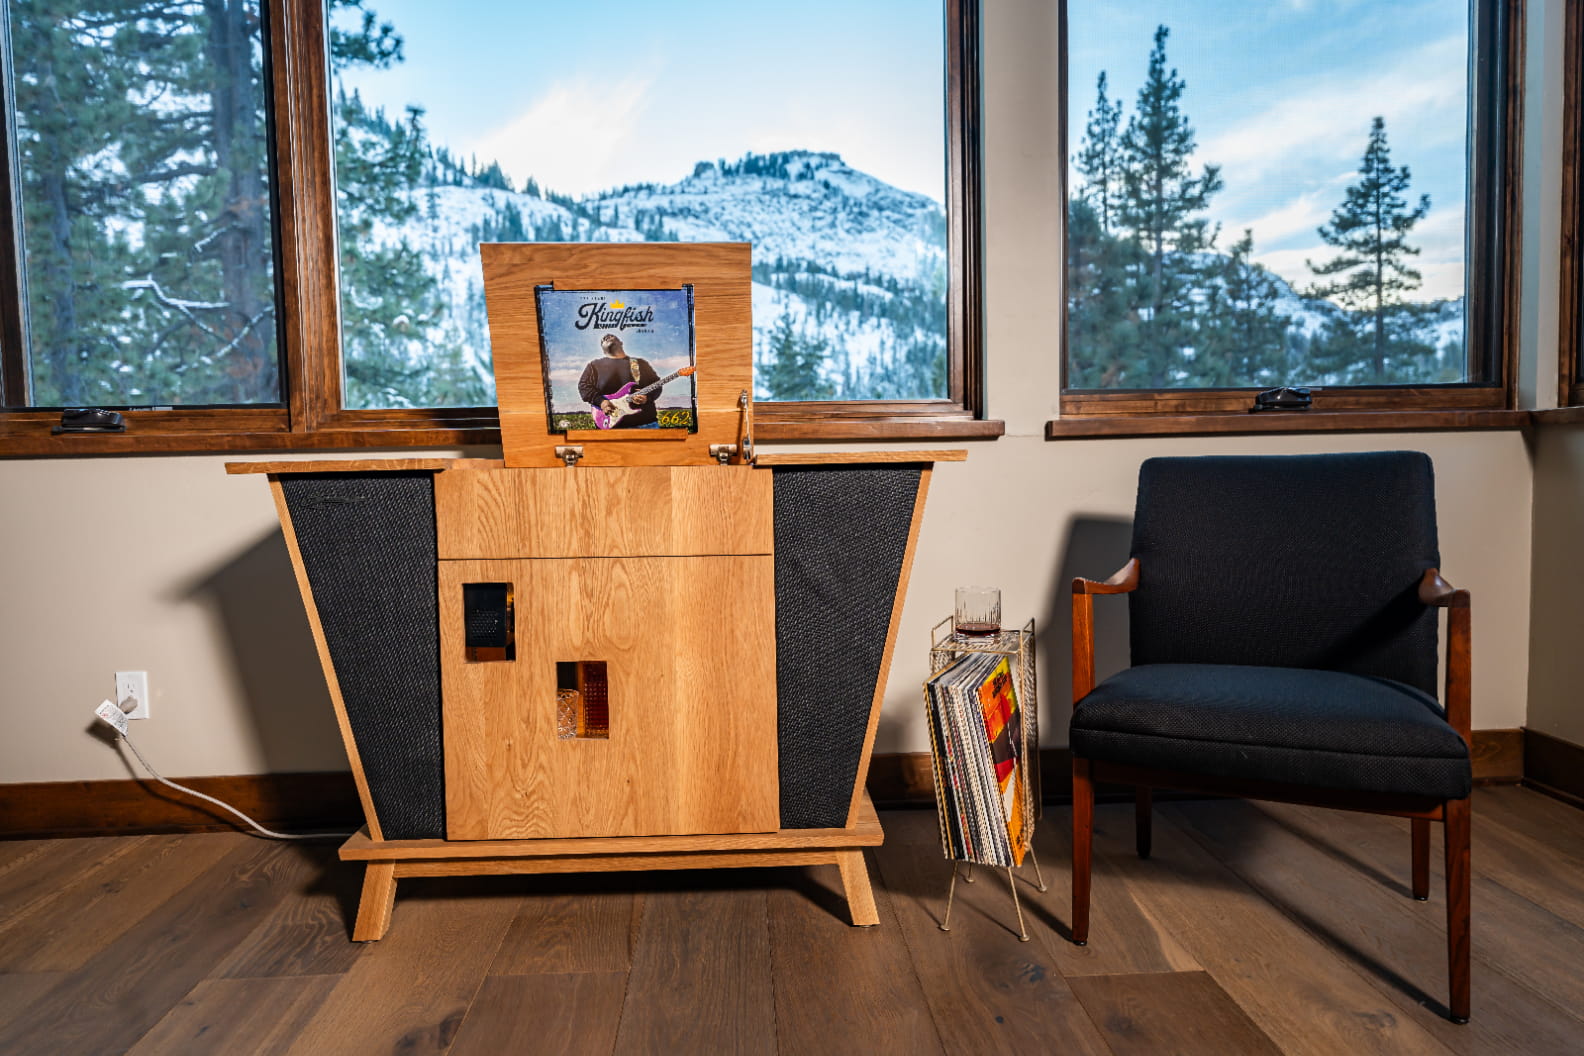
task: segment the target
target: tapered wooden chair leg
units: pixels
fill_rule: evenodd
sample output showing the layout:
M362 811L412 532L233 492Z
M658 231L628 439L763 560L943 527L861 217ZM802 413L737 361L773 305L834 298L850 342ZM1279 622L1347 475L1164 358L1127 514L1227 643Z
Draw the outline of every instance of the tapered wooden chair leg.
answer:
M1470 799L1448 801L1445 805L1445 860L1450 992L1449 1008L1451 1020L1456 1023L1467 1023L1470 1013L1471 928L1470 923Z
M1430 870L1429 872L1431 822L1427 819L1415 818L1411 820L1412 832L1412 893L1415 900L1426 901L1429 897Z
M1149 787L1139 786L1136 790L1135 804L1136 840L1136 850L1139 858L1146 859L1150 857L1152 836L1152 791Z
M1072 861L1072 940L1076 945L1086 945L1089 928L1094 796L1090 761L1075 758L1073 765L1073 838Z

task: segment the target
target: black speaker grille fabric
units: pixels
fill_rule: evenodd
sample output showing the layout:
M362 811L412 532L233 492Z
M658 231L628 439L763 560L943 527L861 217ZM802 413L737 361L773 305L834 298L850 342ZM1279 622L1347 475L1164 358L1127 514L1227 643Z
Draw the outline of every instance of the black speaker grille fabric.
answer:
M1141 466L1132 552L1141 562L1141 585L1130 596L1132 660L1134 664L1206 663L1323 669L1396 680L1436 696L1437 612L1418 602L1417 587L1423 571L1439 565L1432 467L1428 457L1415 451L1294 456L1219 456L1149 459Z
M383 836L387 839L444 838L445 826L438 639L436 536L431 473L336 473L283 476L282 486Z
M780 807L783 828L822 828L845 826L920 482L920 467L776 467L774 482L775 569Z

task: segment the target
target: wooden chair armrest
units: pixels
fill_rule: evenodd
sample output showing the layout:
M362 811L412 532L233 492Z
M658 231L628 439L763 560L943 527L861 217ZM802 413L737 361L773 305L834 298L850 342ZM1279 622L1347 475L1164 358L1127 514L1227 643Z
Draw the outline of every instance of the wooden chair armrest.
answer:
M1454 588L1441 577L1438 568L1425 570L1419 585L1418 598L1424 605L1448 609L1448 629L1444 694L1442 702L1448 723L1461 735L1472 751L1471 726L1471 600L1469 591Z
M1131 558L1124 567L1103 582L1077 577L1072 582L1073 594L1116 594L1130 592L1139 586L1140 564L1137 558Z
M1432 568L1425 571L1418 587L1418 598L1424 605L1448 608L1468 608L1470 604L1470 596L1468 591L1455 588L1441 577L1438 569Z
M1073 701L1075 705L1094 688L1093 600L1091 595L1128 593L1138 588L1140 573L1140 564L1137 558L1131 558L1125 566L1107 580L1096 581L1078 577L1073 580L1072 665Z

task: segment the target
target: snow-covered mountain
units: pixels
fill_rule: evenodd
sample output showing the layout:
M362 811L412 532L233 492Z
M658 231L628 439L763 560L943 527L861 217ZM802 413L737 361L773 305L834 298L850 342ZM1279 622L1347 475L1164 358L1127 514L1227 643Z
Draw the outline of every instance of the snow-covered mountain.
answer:
M798 392L771 392L765 380L777 349L800 348L818 352L819 380L835 398L900 398L944 395L946 250L945 214L938 203L855 170L835 154L799 151L701 163L677 183L631 185L575 199L530 188L518 191L497 175L470 173L441 156L426 167L424 185L413 192L418 214L404 224L378 226L372 236L378 245L402 241L422 251L429 273L441 284L452 310L442 324L445 341L458 343L488 371L488 340L477 245L485 241L746 241L753 244L755 347L761 397L798 398Z

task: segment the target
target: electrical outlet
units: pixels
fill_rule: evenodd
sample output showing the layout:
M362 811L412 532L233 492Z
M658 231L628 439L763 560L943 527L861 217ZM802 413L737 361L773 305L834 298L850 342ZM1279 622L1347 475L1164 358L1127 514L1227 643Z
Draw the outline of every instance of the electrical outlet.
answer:
M149 719L149 700L148 675L146 671L125 671L116 673L114 702L119 705L129 719Z

